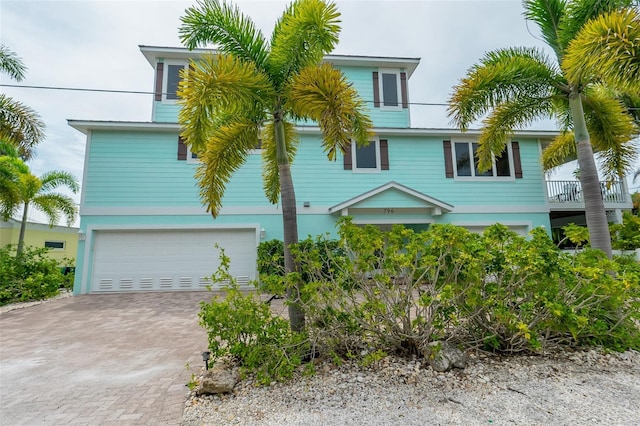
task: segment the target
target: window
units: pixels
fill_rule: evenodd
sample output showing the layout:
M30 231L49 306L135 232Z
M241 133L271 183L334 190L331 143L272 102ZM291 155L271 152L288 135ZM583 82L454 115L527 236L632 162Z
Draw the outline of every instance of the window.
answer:
M187 66L184 62L167 62L165 63L158 63L156 69L156 77L155 100L158 101L174 101L178 99L177 91L180 79L180 71Z
M49 248L55 250L63 250L65 247L65 242L63 241L46 241L45 240L44 245L45 248Z
M352 143L351 149L344 153L344 169L360 173L376 173L382 170L389 170L388 141L385 139L378 139L371 141L367 146L358 146L354 143Z
M187 163L199 163L200 161L197 153L191 151L189 147L188 148L181 136L178 137L177 154L177 160L185 161L185 159ZM261 154L261 149L262 141L259 139L256 145L255 149L250 150L249 153L250 155L255 154Z
M446 177L450 178L454 176L455 169L455 177L466 178L508 178L512 177L521 178L522 176L519 153L519 147L518 142L512 142L503 152L500 156L493 158L492 167L488 170L481 173L478 169L478 161L476 157L478 148L478 144L474 142L456 142L444 141L445 161Z
M399 110L403 108L408 108L407 88L406 79L406 73L402 72L398 69L381 69L373 73L374 108L393 110Z
M178 99L177 91L180 78L180 71L186 66L182 65L173 65L169 64L167 67L166 82L166 89L164 92L167 100L174 100Z

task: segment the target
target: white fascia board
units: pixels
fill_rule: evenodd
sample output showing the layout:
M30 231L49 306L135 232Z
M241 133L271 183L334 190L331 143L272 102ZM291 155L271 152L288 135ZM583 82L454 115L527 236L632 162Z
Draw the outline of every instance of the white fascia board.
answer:
M171 60L186 60L198 58L207 53L214 54L218 51L214 49L196 49L190 50L185 48L175 47L167 47L151 46L139 45L140 50L152 67L155 68L156 63L159 58Z
M178 123L144 122L107 121L77 120L69 119L67 121L70 126L83 133L86 134L93 130L108 130L131 131L150 131L173 132L180 132L180 127Z
M363 66L391 68L401 68L406 69L407 77L410 77L420 63L420 58L389 57L346 55L326 55L323 59L323 61L339 66ZM181 60L193 59L198 58L207 53L214 54L218 53L216 49L195 49L191 50L179 47L167 47L139 45L140 50L150 64L154 68L158 58L166 59Z

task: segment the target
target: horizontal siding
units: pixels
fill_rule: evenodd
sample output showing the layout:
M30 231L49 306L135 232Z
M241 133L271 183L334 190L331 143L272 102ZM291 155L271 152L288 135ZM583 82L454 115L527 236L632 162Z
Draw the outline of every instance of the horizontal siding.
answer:
M178 113L180 109L180 106L174 103L165 103L157 101L154 101L154 109L152 121L156 122L173 123L178 123Z
M358 92L361 98L365 103L367 113L376 127L404 128L409 127L409 108L396 111L381 110L380 108L374 108L373 81L372 73L378 70L377 68L355 67L342 67L340 68Z
M354 173L350 170L344 170L341 154L336 162L328 162L321 150L319 137L306 139L299 150L293 169L297 200L309 200L316 205L334 205L350 199L393 180L441 201L457 206L490 205L540 205L545 203L543 175L538 160L538 146L535 140L522 140L520 144L523 167L523 178L504 181L464 181L445 178L444 159L442 140L437 138L397 137L386 137L383 133L379 137L388 139L390 170L377 173ZM322 176L322 185L318 184L318 176Z
M177 134L137 132L93 132L91 139L85 176L83 202L85 206L201 206L198 187L194 175L197 165L177 160ZM261 181L261 166L259 156L252 155L244 166L235 174L229 184L223 201L225 205L252 205L267 204L261 186L255 183Z

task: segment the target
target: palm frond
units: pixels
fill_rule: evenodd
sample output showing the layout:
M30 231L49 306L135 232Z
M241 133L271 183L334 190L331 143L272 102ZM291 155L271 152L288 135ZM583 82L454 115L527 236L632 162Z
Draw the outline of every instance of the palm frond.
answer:
M258 141L259 127L255 122L247 121L235 121L214 129L208 136L206 143L206 149L203 150L200 158L202 163L196 170L195 176L199 183L201 197L208 211L215 217L219 214L225 189L233 173L243 165L250 151L256 147Z
M0 43L0 71L6 74L13 79L19 82L23 80L25 76L26 72L26 67L22 61L17 55L17 54L4 45Z
M541 117L549 117L552 109L552 97L542 98L520 97L508 102L503 102L495 108L483 122L482 132L478 139L478 147L477 154L479 171L483 172L492 168L493 156L497 156L503 152L512 134L514 129L526 127Z
M640 12L634 8L612 12L599 16L585 24L575 38L571 41L562 64L563 69L569 81L583 84L593 80L600 79L610 86L626 91L640 93Z
M542 157L542 166L545 171L553 169L577 158L576 144L573 132L566 131L556 136L552 142L543 150Z
M594 151L602 161L603 175L616 178L625 175L635 163L639 153L632 142L640 131L632 116L626 113L626 106L618 99L612 96L611 92L600 86L594 86L585 91L585 97L583 102L586 122Z
M279 200L280 194L280 184L275 132L274 126L273 122L269 122L265 126L261 134L262 145L263 179L263 185L266 197L272 204L276 204ZM284 132L287 155L289 164L293 163L297 151L299 140L294 124L284 121Z
M47 216L50 226L56 225L63 216L66 220L67 226L71 226L77 217L77 208L73 199L66 195L58 193L47 193L36 196L30 200L30 206L41 211Z
M272 76L277 76L277 86L283 84L305 67L318 64L324 56L332 51L338 43L340 30L340 15L335 4L321 0L295 0L285 11L277 23L271 38L271 50L268 60Z
M298 116L316 121L319 125L323 135L323 148L330 161L335 161L337 151L345 152L351 145L352 139L361 144L368 143L372 135L370 131L372 123L367 115L363 113L365 105L357 92L347 80L340 70L336 69L330 64L306 67L296 75L287 90L288 105Z
M536 23L540 29L544 40L554 51L557 57L562 57L564 46L561 45L561 34L560 36L562 22L566 12L567 3L566 0L523 0L524 14L525 18Z
M271 84L267 76L252 64L241 61L230 55L205 55L202 61L193 64L191 68L184 70L178 93L180 97L179 102L182 107L178 115L178 120L182 127L182 134L195 152L202 151L207 143L208 136L214 131L220 116L229 116L239 115L246 117L248 111L257 116L266 114L266 107L270 105L274 97Z
M636 0L575 0L567 2L566 14L562 22L560 34L561 34L561 42L565 52L571 41L576 37L579 32L588 21L595 18L600 15L624 8L631 7Z
M253 22L249 17L242 14L237 6L233 6L224 1L212 0L199 0L196 5L187 9L185 15L181 18L182 24L179 30L180 40L187 48L192 49L203 46L209 43L216 44L220 52L233 55L244 62L252 62L257 68L265 70L268 47L263 35L255 26Z
M458 85L454 87L454 91L449 100L448 114L454 124L462 130L466 130L470 124L481 118L488 112L504 102L510 102L514 99L545 99L557 93L559 84L563 81L557 69L542 52L534 48L511 48L490 52L468 71L467 76L462 79Z
M40 176L39 178L41 182L41 192L46 192L63 186L68 188L74 194L79 193L80 187L76 179L71 173L64 171L49 171Z
M41 142L45 136L44 132L45 124L34 110L27 106L1 93L0 94L0 139L13 145L17 148L21 156L25 159L31 159L35 152L35 146Z

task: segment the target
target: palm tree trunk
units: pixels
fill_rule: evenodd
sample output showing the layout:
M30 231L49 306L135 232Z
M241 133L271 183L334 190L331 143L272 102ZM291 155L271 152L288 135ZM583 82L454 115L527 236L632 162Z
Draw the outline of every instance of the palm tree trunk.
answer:
M587 128L580 93L575 90L568 96L574 125L574 134L577 147L577 156L580 173L580 178L585 204L585 213L591 247L602 250L608 257L612 258L611 238L605 211L597 169L595 162L589 134Z
M28 215L28 207L29 205L27 201L24 204L23 212L20 229L18 242L16 254L17 257L20 257L23 251L25 234Z
M274 123L280 186L283 217L283 231L284 249L285 275L298 271L298 267L291 253L290 245L298 243L297 212L295 194L286 147L284 129L284 124L282 120L282 111L277 111L274 116ZM287 295L290 326L293 332L298 332L303 331L305 324L304 312L301 305L300 296L300 284L296 279L293 283L288 281L286 297Z

